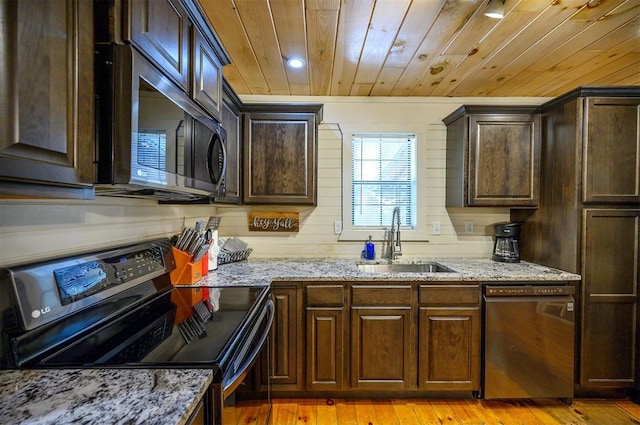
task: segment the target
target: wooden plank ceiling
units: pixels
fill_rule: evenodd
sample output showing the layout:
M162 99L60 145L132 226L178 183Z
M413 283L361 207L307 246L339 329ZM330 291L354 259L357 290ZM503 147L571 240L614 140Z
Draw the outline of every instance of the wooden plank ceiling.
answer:
M224 75L238 94L348 96L556 96L582 85L640 85L640 0L506 0L504 19L486 18L487 0L198 0L231 59L232 64L225 67ZM302 70L285 68L285 59L294 56L301 57L308 63Z

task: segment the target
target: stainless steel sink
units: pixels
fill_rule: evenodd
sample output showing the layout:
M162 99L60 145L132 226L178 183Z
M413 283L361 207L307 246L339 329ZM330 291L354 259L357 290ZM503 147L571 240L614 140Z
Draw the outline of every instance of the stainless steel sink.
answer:
M455 271L438 263L432 262L428 263L402 263L380 264L358 264L358 269L363 272L372 273L435 273L446 272L451 273Z

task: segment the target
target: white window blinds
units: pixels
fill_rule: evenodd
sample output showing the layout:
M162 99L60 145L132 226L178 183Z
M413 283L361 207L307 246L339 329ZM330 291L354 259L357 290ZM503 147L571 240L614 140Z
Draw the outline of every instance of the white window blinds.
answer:
M166 152L167 148L166 135L165 131L161 129L152 129L140 128L138 132L138 137L137 141L138 145L138 164L150 167L159 170L166 171Z
M400 208L401 214L401 222L403 227L415 227L416 197L415 135L383 134L372 135L368 134L353 135L352 146L352 227L389 227L391 223L392 211L396 206Z

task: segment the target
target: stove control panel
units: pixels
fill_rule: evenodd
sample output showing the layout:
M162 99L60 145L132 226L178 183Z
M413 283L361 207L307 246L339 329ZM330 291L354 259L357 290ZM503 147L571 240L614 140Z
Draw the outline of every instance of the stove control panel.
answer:
M23 330L29 330L69 315L125 290L157 278L168 273L176 267L172 254L170 241L166 239L122 247L104 251L57 259L14 268L4 269L0 272L1 284L7 286L13 294L12 307L16 309L19 316L20 326Z

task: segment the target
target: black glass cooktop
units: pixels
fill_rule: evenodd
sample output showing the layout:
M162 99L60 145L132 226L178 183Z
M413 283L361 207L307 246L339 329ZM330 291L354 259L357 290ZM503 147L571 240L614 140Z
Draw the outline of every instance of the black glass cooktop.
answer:
M18 367L98 367L102 366L169 367L217 367L227 361L248 336L252 328L262 315L268 299L269 288L265 286L239 287L177 287L163 290L143 300L125 292L105 302L83 311L66 320L16 337L14 343L18 353Z

